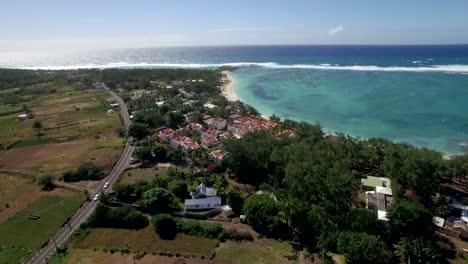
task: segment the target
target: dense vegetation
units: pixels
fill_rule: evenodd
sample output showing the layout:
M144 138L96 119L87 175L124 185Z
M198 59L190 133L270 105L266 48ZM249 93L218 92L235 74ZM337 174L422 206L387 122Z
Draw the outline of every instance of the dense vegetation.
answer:
M146 216L140 212L136 210L124 207L110 207L104 204L100 203L97 206L95 211L89 219L87 223L90 227L120 228L134 229L138 229L143 228L148 225L148 220Z
M103 178L105 176L103 172L103 168L94 164L90 163L84 163L75 171L66 171L63 175L63 180L66 182L73 182L85 180L99 180Z

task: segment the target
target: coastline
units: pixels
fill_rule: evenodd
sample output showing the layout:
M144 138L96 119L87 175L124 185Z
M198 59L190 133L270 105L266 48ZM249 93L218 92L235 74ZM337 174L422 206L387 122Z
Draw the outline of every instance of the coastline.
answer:
M230 73L226 70L227 71L222 71L222 74L226 75L223 78L223 85L221 88L221 92L222 94L228 101L233 102L234 102L239 100L235 93L234 89L235 87L235 83L236 81Z

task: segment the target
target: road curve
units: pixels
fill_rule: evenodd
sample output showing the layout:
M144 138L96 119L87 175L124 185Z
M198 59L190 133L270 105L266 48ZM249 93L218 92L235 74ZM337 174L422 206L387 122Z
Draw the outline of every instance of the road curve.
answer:
M80 208L71 218L67 225L64 225L53 237L54 239L50 239L47 245L39 250L27 263L30 264L44 264L49 258L53 256L56 250L55 247L54 240L57 246L61 246L80 225L82 223L86 221L96 207L97 201L92 200L86 202ZM128 165L132 156L135 147L131 145L129 140L127 142L120 158L106 178L104 179L96 192L92 194L93 198L96 193L107 192L112 189L113 184L116 182L119 176L125 169ZM128 128L131 123L127 108L123 100L115 93L106 87L106 91L120 104L120 110L122 119L124 126ZM105 182L109 182L109 188L104 189Z

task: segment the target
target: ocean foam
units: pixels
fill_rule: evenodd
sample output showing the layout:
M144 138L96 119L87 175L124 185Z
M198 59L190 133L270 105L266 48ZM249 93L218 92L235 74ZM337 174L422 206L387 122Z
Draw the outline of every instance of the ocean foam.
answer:
M348 71L370 71L393 72L435 72L458 73L468 73L468 65L438 65L419 67L409 67L391 66L387 67L371 65L351 65L347 66L323 64L280 64L273 62L265 62L261 63L255 62L245 62L223 63L214 64L210 63L206 64L192 63L136 63L119 62L115 63L112 63L100 65L95 64L60 66L44 66L22 67L22 69L47 70L89 69L94 68L98 69L119 68L214 68L226 66L235 67L259 67L275 69L302 69L325 70Z

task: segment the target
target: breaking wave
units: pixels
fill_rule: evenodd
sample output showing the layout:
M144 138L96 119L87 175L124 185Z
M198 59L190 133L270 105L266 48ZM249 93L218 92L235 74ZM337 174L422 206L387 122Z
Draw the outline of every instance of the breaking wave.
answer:
M63 66L44 66L22 67L22 69L47 70L87 69L95 68L97 69L120 68L206 68L229 67L258 67L276 69L304 69L325 70L348 71L370 71L393 72L435 72L458 73L468 73L468 65L438 65L419 67L387 66L389 67L369 65L347 65L315 64L281 64L273 62L266 62L262 63L254 62L215 63L199 64L201 63L136 63L118 62L99 65L97 64L75 65Z

